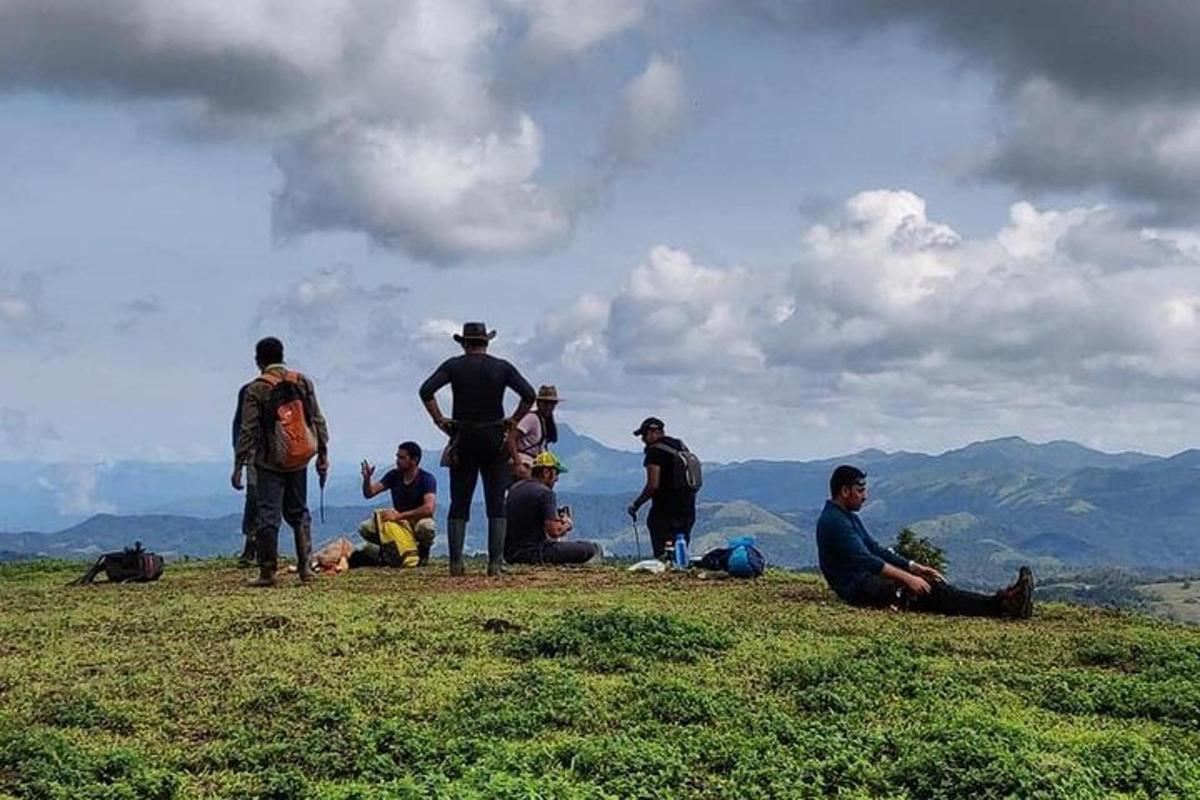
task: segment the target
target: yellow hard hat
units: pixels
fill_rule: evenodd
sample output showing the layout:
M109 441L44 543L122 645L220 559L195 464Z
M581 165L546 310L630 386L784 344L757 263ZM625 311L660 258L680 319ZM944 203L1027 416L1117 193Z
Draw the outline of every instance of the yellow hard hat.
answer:
M551 451L544 451L536 456L533 460L532 469L545 468L552 468L561 473L569 472L567 468Z

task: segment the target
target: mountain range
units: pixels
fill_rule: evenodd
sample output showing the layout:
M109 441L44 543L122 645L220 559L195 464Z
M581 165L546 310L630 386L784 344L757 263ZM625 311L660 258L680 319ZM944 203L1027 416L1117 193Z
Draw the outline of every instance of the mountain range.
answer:
M1000 580L1020 561L1046 572L1107 565L1174 570L1200 569L1200 451L1188 450L1167 458L1135 453L1103 453L1066 440L1039 444L1012 437L975 443L937 455L867 450L837 458L808 461L706 462L694 550L718 544L734 534L753 533L774 563L801 567L815 562L812 529L828 491L828 475L838 463L853 463L868 471L871 495L862 516L880 541L892 541L900 528L908 525L947 551L955 578L975 582ZM232 551L237 547L241 497L227 488L226 464L163 464L124 461L101 465L0 462L0 527L0 551L12 556L32 553L81 554L115 547L138 539L167 553L202 555ZM633 554L638 544L624 508L642 482L641 453L610 448L561 424L556 451L570 468L557 489L574 508L579 535L602 541L609 552ZM370 505L361 499L357 466L336 463L326 494L326 525L317 527L317 539L352 530ZM482 548L482 508L475 510L470 542ZM444 494L448 475L435 467ZM437 464L437 452L428 452L424 463Z

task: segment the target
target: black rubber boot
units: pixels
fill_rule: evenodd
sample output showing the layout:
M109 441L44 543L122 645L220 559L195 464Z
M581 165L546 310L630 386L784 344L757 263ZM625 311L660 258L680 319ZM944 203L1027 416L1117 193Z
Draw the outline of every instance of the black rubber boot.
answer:
M492 577L497 577L503 574L503 559L507 522L505 518L488 518L488 559L487 576Z
M311 520L306 516L299 526L293 530L296 549L298 577L304 584L315 580L316 576L311 567Z
M268 587L276 585L275 575L277 568L278 530L271 536L264 530L260 530L257 537L257 554L259 570L259 577L255 580L250 582L249 586L260 587Z
M246 536L243 550L237 562L239 567L248 567L253 565L257 562L256 543L256 537L252 536Z
M461 576L465 574L465 566L463 558L463 553L465 541L467 522L463 520L449 519L447 523L447 537L450 561L449 568L451 576Z
M427 566L429 561L431 548L431 543L426 542L418 543L418 566L421 567Z

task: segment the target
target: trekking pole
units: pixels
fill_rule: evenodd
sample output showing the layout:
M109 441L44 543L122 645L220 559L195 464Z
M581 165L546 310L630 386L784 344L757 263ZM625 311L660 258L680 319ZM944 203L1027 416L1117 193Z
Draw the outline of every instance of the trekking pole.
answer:
M640 548L640 538L637 524L636 517L634 517L632 523L635 539L637 558L640 562L642 560L642 556Z

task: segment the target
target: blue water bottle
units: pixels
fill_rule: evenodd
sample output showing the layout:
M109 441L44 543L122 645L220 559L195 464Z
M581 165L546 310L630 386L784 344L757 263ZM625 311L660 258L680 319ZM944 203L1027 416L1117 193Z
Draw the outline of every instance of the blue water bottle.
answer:
M676 569L685 570L689 567L689 558L686 538L682 534L675 536L674 545L674 565Z

